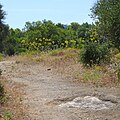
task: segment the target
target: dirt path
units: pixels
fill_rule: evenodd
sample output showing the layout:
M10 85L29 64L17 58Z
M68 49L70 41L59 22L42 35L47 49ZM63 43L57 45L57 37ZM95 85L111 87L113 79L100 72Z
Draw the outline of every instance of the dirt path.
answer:
M30 120L119 120L120 118L120 88L116 88L112 87L108 88L104 87L96 87L98 88L89 85L85 85L78 83L74 83L70 77L70 79L56 72L52 69L47 67L40 64L27 64L19 62L11 61L2 61L4 62L0 62L0 67L3 71L3 75L12 80L13 81L25 84L25 89L26 95L24 96L23 103L28 107L29 111ZM100 109L102 110L86 108L70 106L62 106L60 105L71 101L78 97L83 98L86 96L91 96L96 97L105 102L110 102L114 105L108 109Z

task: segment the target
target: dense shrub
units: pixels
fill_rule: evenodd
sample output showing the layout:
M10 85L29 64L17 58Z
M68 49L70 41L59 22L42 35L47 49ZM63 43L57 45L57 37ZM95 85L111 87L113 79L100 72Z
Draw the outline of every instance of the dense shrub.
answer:
M95 43L91 42L87 44L86 44L82 50L80 56L81 60L85 66L86 65L91 66L95 64L101 64L99 63L103 62L105 63L107 60L107 63L110 59L110 52L107 44L100 44L93 42Z

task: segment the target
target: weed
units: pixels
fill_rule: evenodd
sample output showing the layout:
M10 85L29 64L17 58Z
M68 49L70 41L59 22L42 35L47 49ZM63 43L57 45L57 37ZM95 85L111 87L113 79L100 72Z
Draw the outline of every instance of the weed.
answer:
M67 48L65 49L60 49L54 50L49 53L50 56L60 56L69 55L71 53L77 53L78 50L74 48Z
M45 59L45 55L44 57L43 55L39 57L34 60L38 62L43 62Z
M118 63L117 66L116 75L117 73L118 82L120 82L120 63Z
M88 82L92 83L96 83L100 82L103 78L103 74L99 67L96 68L98 69L94 68L89 69L91 68L84 68L79 71L76 71L74 74L74 78L80 80L81 82L85 82L86 84L86 82L90 83Z
M0 104L3 104L7 102L9 97L5 94L4 86L0 83Z
M0 77L2 74L2 69L0 69Z
M97 81L101 79L101 73L98 71L94 70L92 71L93 70L86 72L82 74L83 79L86 81Z
M112 80L114 78L116 82L116 79L119 83L120 81L120 62L118 61L114 61L114 63L110 64L108 68L108 74L111 75Z
M58 49L58 50L51 51L49 54L51 56L63 56L65 54L63 50Z
M120 53L119 53L114 56L119 60L120 60Z
M3 56L0 52L0 61L4 60L3 59Z
M4 87L0 82L0 97L3 96L4 96Z
M12 120L12 116L13 116L12 112L8 111L4 113L4 120Z

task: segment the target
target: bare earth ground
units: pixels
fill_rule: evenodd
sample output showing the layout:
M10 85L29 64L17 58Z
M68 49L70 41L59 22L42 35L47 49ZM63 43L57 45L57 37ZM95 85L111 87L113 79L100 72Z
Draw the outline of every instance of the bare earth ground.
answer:
M20 62L10 61L2 61L4 62L0 62L0 66L3 71L3 76L11 80L19 83L24 84L24 89L26 93L23 98L23 102L24 104L28 109L29 116L29 120L120 120L120 88L114 87L94 87L94 86L81 83L77 82L73 82L72 78L70 78L58 73L57 71L52 68L48 68L48 67L42 64L33 64L35 63L29 64ZM65 107L61 107L60 104L65 103L72 100L77 97L83 97L85 96L93 96L97 97L102 100L109 101L115 104L114 105L114 106L109 109L95 110L85 108Z

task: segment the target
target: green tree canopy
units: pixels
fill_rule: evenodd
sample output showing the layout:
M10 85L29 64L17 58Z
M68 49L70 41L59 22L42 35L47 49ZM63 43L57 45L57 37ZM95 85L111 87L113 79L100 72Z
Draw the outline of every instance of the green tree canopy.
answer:
M4 48L4 41L6 40L8 33L8 29L9 27L8 26L4 24L3 20L5 19L5 14L6 16L5 11L3 11L2 7L3 7L0 3L0 52L2 52Z
M95 4L91 10L92 12L92 17L95 19L98 26L98 29L99 35L103 42L104 41L111 41L120 51L120 0L98 0L96 4Z

